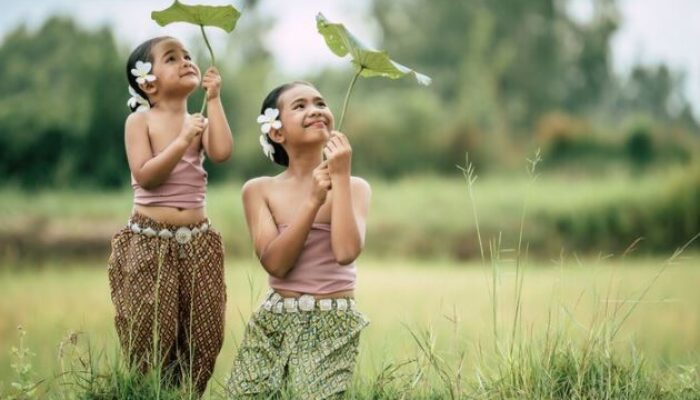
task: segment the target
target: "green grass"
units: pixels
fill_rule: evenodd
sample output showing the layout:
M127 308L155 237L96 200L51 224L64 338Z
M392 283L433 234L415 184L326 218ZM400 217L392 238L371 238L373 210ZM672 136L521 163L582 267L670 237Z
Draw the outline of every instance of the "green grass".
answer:
M390 398L406 391L412 397L447 396L453 385L460 394L477 393L480 398L519 398L518 389L547 398L559 387L571 393L589 393L588 397L607 389L580 386L587 382L605 382L611 393L637 393L626 398L641 398L638 393L661 393L664 383L678 391L684 378L689 388L700 358L700 319L697 312L700 296L696 288L700 277L696 259L686 259L668 267L654 284L616 337L591 346L592 340L606 337L601 331L613 319L616 306L628 307L645 289L659 270L660 260L586 260L580 264L574 259L526 268L518 302L515 268L506 259L500 263L497 285L497 326L502 339L493 341L491 270L472 264L371 259L361 260L357 295L360 309L373 321L362 337L355 395L359 398L371 398L370 394L384 393ZM47 379L43 386L50 387L54 374L60 370L59 345L71 332L80 331L79 342L89 340L94 358L116 363L118 349L112 322L113 314L104 265L52 265L4 274L0 280L0 379L3 389L17 379L10 367L9 347L18 341L16 326L21 324L27 332L26 346L37 355L30 359L35 377ZM246 321L266 286L264 272L250 260L230 260L227 269L228 296L226 338L214 375L213 389L226 378ZM516 303L521 305L517 341L510 342ZM602 379L614 372L614 381ZM581 364L587 353L590 363ZM551 398L577 398L572 395Z
M694 228L698 194L693 173L673 171L633 179L623 175L572 183L571 177L548 176L535 182L521 178L491 178L475 186L462 181L426 178L375 184L367 253L361 261L357 294L360 309L373 321L362 337L355 384L348 396L360 399L396 398L559 399L700 399L699 353L700 335L697 253L676 252L669 260L623 255L590 257L562 251L557 260L524 264L530 250L545 241L561 247L553 225L582 226L571 232L592 243L616 239L636 223L625 225L616 220L655 204L639 221L654 229L667 214L674 223L683 222L683 233L664 243L680 245ZM0 393L12 383L9 393L31 392L38 381L37 395L52 398L188 398L187 392L162 390L158 371L143 377L123 366L112 326L113 315L104 262L71 264L21 261L0 270L0 344L18 341L18 323L26 328L19 332L20 345L0 359ZM209 212L227 240L227 278L228 296L227 335L207 398L222 398L221 385L228 372L247 319L266 288L265 275L251 256L237 193L238 185L212 188ZM86 229L93 234L121 226L115 215L128 212L129 191L113 195L67 192L25 193L6 191L0 194L14 208L6 216L12 230L42 227L34 232L40 241L66 237ZM482 262L456 263L448 256L482 254ZM66 349L74 351L69 374L66 370ZM414 257L396 258L396 253ZM670 228L661 225L657 233ZM596 235L597 242L585 236Z

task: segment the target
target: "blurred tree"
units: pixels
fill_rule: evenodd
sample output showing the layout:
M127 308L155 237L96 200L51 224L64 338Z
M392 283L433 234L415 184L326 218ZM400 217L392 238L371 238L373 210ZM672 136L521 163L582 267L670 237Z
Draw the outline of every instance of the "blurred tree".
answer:
M653 137L648 126L638 125L630 134L625 144L625 149L633 164L639 171L646 167L652 162L654 154L653 151L654 150Z
M454 164L463 164L465 151L481 171L491 166L519 167L535 140L559 146L550 148L566 163L574 152L596 160L614 158L630 163L630 147L644 146L631 140L629 122L640 117L652 120L654 162L688 160L697 146L699 129L691 106L682 93L683 76L663 66L638 66L625 79L612 73L610 41L620 22L615 0L593 0L593 16L583 22L570 16L568 0L465 0L453 2L430 2L426 0L373 0L372 13L383 33L383 45L396 60L434 77L433 85L427 89L399 81L371 80L358 84L351 107L345 128L356 150L354 172L386 177L420 172L455 173ZM0 49L0 180L28 186L83 184L112 187L128 184L129 176L123 144L123 131L127 94L123 66L127 55L117 47L109 29L85 30L66 18L52 17L36 31L20 26L6 36ZM233 159L221 165L207 165L211 181L274 174L280 170L262 156L258 142L259 128L255 122L262 99L270 89L291 78L282 75L265 45L266 36L275 21L264 13L258 0L248 0L242 8L245 14L218 62L223 79L222 98L236 141ZM328 70L313 76L296 76L291 79L309 79L318 86L334 110L338 110L350 75L348 70ZM201 60L208 59L199 40L191 51ZM201 105L202 90L190 98L193 111Z
M509 0L442 2L430 2L426 0L375 0L375 13L384 33L386 44L400 61L419 66L435 77L436 88L446 102L462 110L481 127L491 130L498 127L498 121L505 121L508 131L528 131L539 116L552 109L562 109L571 113L580 112L597 103L611 80L610 63L610 40L618 25L618 13L613 0L594 0L594 18L587 22L578 22L569 15L566 1L538 0L523 2Z
M0 134L4 156L0 161L0 169L5 177L28 187L53 183L68 183L71 177L92 178L92 173L101 173L91 168L100 163L92 163L88 158L111 157L104 153L100 154L100 139L88 142L96 146L85 148L84 144L89 135L114 135L116 120L113 116L127 97L117 95L116 85L123 89L123 82L111 78L119 65L114 41L110 32L104 29L96 33L83 31L68 19L53 16L34 34L21 26L8 35L0 50L0 92L4 93L0 101ZM102 136L108 143L112 143L109 137ZM84 168L84 172L76 171L79 167ZM119 120L120 132L123 122Z

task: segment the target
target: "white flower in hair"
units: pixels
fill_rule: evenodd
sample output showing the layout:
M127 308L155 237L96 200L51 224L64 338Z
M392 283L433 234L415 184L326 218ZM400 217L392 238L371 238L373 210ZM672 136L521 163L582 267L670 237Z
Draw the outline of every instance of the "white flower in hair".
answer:
M275 153L275 150L272 144L267 139L265 134L261 134L259 140L263 150L263 152L267 158L268 157L271 161L275 161L274 160L273 154Z
M128 86L128 90L132 97L127 101L127 105L131 108L136 108L136 112L145 111L150 109L150 103L136 92L131 86Z
M136 77L137 84L142 84L146 82L152 82L156 80L156 77L149 72L151 72L152 64L149 62L136 61L135 68L131 68L131 74Z
M281 121L276 119L279 115L279 110L276 108L266 108L263 114L262 114L257 117L257 121L261 126L261 132L265 134L269 133L271 128L278 129L282 127Z

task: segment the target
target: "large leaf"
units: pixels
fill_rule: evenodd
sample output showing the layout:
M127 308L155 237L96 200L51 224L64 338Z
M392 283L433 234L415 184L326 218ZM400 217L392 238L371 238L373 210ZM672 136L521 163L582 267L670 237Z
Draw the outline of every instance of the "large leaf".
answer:
M174 22L185 22L203 26L211 26L218 27L230 33L235 28L237 21L240 16L240 12L230 5L226 6L188 5L183 4L176 0L168 9L151 12L151 18L160 25L164 26Z
M418 83L428 86L431 82L431 78L390 59L386 51L381 51L370 48L362 43L345 28L343 24L330 22L319 12L316 17L317 27L319 32L324 38L327 45L333 53L340 57L350 54L353 62L361 71L360 75L366 77L380 76L393 79L397 79L408 75L412 75Z

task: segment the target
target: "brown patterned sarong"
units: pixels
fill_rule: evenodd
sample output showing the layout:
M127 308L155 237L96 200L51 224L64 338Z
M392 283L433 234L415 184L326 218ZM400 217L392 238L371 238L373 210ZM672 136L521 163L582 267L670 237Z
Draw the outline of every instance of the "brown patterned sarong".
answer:
M224 277L223 248L220 234L211 229L193 236L187 243L181 244L174 238L164 238L134 233L128 226L114 235L111 243L112 251L109 261L109 279L112 299L116 309L115 324L123 351L130 363L144 373L158 363L174 386L191 380L192 385L199 394L203 393L211 376L224 339L224 323L226 292ZM157 232L163 229L176 230L180 227L160 223L137 213L130 220L143 228L150 228ZM202 222L187 227L191 229L201 226Z

